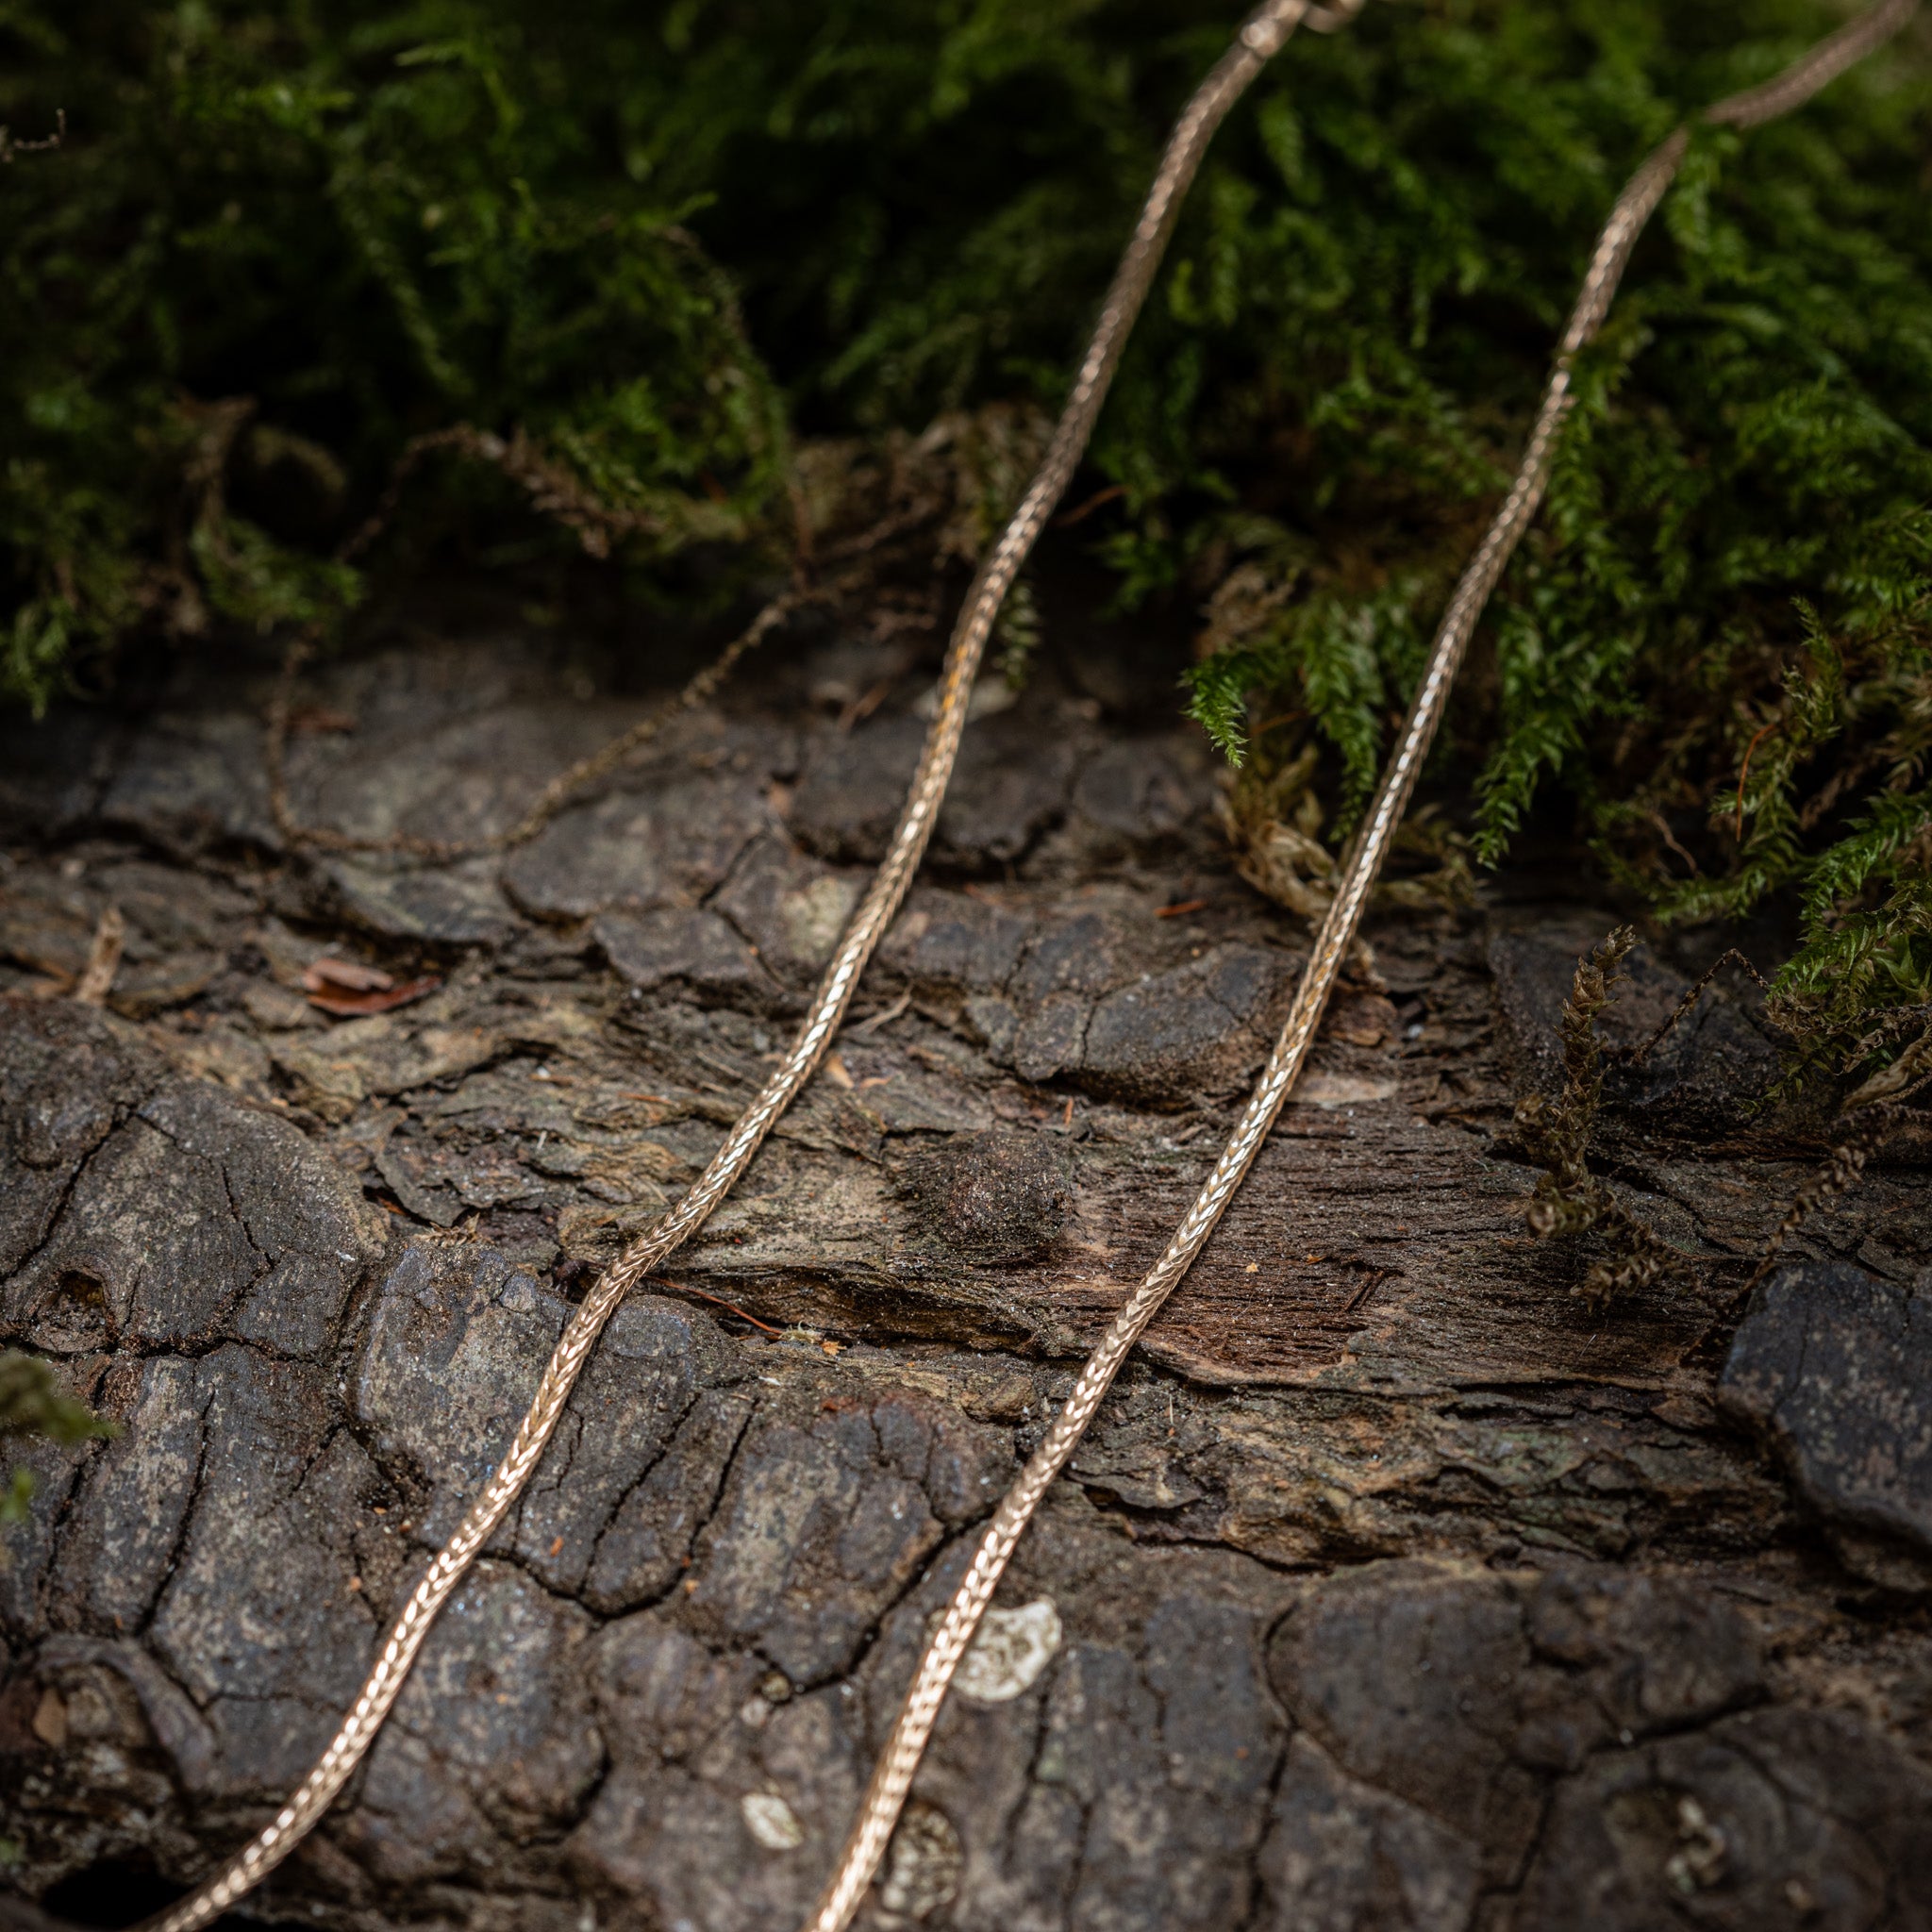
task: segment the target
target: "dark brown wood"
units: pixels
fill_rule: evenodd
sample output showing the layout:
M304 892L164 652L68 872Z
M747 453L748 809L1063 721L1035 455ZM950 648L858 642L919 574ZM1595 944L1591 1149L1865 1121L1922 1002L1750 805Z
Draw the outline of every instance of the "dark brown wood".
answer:
M1530 1239L1515 1102L1554 1081L1553 1028L1575 957L1615 923L1609 908L1507 879L1462 911L1383 911L1295 1104L1022 1550L1003 1605L1052 1604L1058 1643L1008 1701L957 1700L943 1720L871 1924L1049 1932L1337 1927L1925 1926L1932 1905L1932 1472L1923 1385L1930 1222L1921 1154L1896 1147L1740 1308L1762 1241L1828 1146L1820 1124L1769 1102L1778 1065L1747 984L1722 977L1648 1061L1614 1067L1592 1158L1625 1208L1684 1253L1682 1276L1599 1307L1580 1291L1596 1246ZM0 785L12 840L0 881L0 1325L125 1425L114 1443L28 1452L43 1488L1 1574L0 1884L79 1916L193 1880L263 1819L327 1735L390 1609L501 1448L584 1275L696 1172L762 1074L863 875L917 735L910 683L857 730L839 727L857 647L799 641L510 858L442 865L288 852L266 820L251 696L189 685L147 714L8 725ZM1166 714L1171 666L1126 682L1119 655L1072 634L1019 706L974 726L932 866L879 958L840 1052L710 1225L614 1324L538 1483L446 1616L366 1774L255 1909L353 1932L428 1923L491 1932L785 1932L830 1860L929 1613L1093 1335L1158 1250L1216 1151L1292 987L1305 935L1234 876L1213 823L1214 763ZM469 841L511 824L554 770L633 715L629 699L559 700L545 647L500 625L342 664L310 694L356 727L292 742L291 795L303 817L360 833ZM302 975L324 950L440 989L364 1018L319 1010ZM1607 1033L1632 1043L1668 1011L1700 962L1644 950ZM125 957L105 1011L57 997L109 903L127 918Z

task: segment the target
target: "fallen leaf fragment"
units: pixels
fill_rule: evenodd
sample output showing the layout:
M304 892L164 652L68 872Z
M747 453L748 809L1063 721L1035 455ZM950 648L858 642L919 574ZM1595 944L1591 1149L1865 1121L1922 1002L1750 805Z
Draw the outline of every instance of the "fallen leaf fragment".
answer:
M387 990L358 994L341 994L308 993L309 1004L321 1010L341 1017L357 1017L382 1013L422 998L439 989L443 984L440 976L431 974L401 983Z
M295 708L289 715L287 728L291 735L348 734L358 730L358 722L355 714L341 709L319 706L308 706Z
M357 1017L382 1013L417 1000L437 990L442 983L441 975L430 974L399 983L380 969L324 955L303 972L302 982L309 1006L338 1017Z
M311 993L333 989L354 991L384 991L393 986L392 977L379 969L325 954L312 961L303 973L302 984Z

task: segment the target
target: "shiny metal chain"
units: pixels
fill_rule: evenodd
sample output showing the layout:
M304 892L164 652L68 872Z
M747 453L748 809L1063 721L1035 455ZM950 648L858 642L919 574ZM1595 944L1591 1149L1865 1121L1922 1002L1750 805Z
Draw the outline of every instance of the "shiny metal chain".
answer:
M802 1030L785 1059L685 1196L607 1269L568 1323L507 1455L407 1601L342 1724L298 1790L264 1828L207 1884L146 1924L142 1932L196 1932L260 1883L314 1827L374 1742L443 1605L526 1485L558 1424L573 1388L613 1310L636 1283L656 1270L706 1219L739 1179L775 1122L811 1076L842 1020L865 966L903 901L929 840L954 767L974 684L999 609L1083 456L1131 326L1151 284L1179 208L1213 130L1259 68L1300 23L1337 25L1362 3L1315 10L1303 0L1270 0L1241 28L1233 46L1192 97L1177 125L1100 313L1098 323L1038 475L974 581L949 643L935 717L891 844L817 991Z
M741 1174L773 1125L813 1074L843 1017L864 968L902 902L926 846L953 770L974 683L1001 605L1075 470L1207 142L1238 96L1298 25L1332 29L1357 13L1363 0L1317 8L1304 0L1268 0L1245 24L1177 122L1040 471L973 585L949 644L933 724L889 850L841 942L791 1052L683 1199L620 1256L572 1316L505 1458L403 1607L358 1696L310 1774L272 1822L206 1885L142 1927L142 1932L196 1932L258 1885L313 1828L371 1747L441 1609L533 1474L600 1333L623 1297L700 1225ZM1453 599L1404 735L1323 928L1283 1035L1235 1134L1164 1256L1116 1319L1054 1427L999 1508L921 1665L841 1861L808 1932L843 1932L892 1831L946 1689L1034 1507L1065 1463L1126 1355L1221 1218L1292 1085L1434 731L1471 630L1542 493L1555 440L1569 401L1569 359L1599 325L1636 235L1670 181L1685 147L1680 133L1645 162L1607 226L1515 487ZM1918 0L1886 0L1774 82L1713 110L1707 118L1748 126L1795 105L1903 24Z
M885 1852L949 1686L1027 1523L1074 1452L1132 1347L1201 1251L1252 1164L1297 1077L1441 720L1451 688L1481 613L1544 495L1560 430L1571 405L1574 358L1599 330L1641 232L1675 175L1688 146L1688 130L1679 128L1645 158L1624 190L1599 237L1513 484L1450 600L1402 732L1317 939L1282 1033L1225 1148L1159 1259L1122 1308L1088 1361L1058 1418L1000 1505L926 1647L865 1794L854 1828L804 1932L845 1932ZM1764 86L1729 98L1705 112L1707 123L1750 127L1795 107L1896 32L1915 9L1918 0L1884 0Z

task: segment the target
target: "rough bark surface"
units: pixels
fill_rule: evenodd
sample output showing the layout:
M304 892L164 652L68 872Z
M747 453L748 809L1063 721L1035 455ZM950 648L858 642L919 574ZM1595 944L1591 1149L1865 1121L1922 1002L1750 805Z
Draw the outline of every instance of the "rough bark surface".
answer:
M1256 1173L1027 1539L922 1774L867 1924L977 1932L1558 1932L1561 1927L1932 1927L1932 1224L1924 1165L1882 1161L1741 1308L1737 1291L1824 1143L1759 1101L1778 1062L1748 1003L1721 985L1643 1068L1611 1079L1598 1171L1689 1262L1681 1277L1596 1308L1579 1293L1591 1247L1528 1239L1512 1101L1556 1078L1552 1028L1575 958L1613 915L1514 889L1479 909L1376 918L1377 986L1351 985ZM120 1873L192 1882L264 1818L325 1740L391 1610L500 1453L587 1272L697 1171L768 1065L878 849L919 737L912 685L844 730L864 655L826 640L776 662L508 857L443 864L287 852L265 809L255 691L9 730L0 766L11 846L0 881L0 1335L46 1354L125 1430L114 1442L35 1454L42 1489L0 1575L0 1822L12 1896L76 1913ZM703 1235L614 1320L537 1482L445 1615L374 1756L330 1820L250 1909L341 1932L790 1932L826 1871L933 1610L1091 1340L1156 1253L1211 1159L1291 990L1305 937L1233 876L1211 824L1211 759L1083 632L1019 707L974 725L928 872L883 951L839 1052ZM378 653L329 674L290 759L297 811L345 831L469 840L511 824L550 774L624 721L630 700L559 697L546 649L505 627ZM331 1020L303 997L301 973L325 949L445 983L396 1011ZM107 1011L53 996L112 903L130 935ZM1686 986L1682 964L1645 954L1608 1029L1638 1038Z

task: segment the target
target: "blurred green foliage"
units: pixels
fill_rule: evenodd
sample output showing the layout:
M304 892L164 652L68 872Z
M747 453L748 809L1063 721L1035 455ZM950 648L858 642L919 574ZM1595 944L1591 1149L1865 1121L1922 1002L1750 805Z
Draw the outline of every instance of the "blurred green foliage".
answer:
M0 115L23 141L69 117L66 145L0 169L8 302L0 313L0 541L8 561L0 690L37 704L126 652L175 647L225 621L269 628L346 613L391 552L333 560L415 440L452 430L507 441L599 505L646 568L696 544L783 549L795 439L884 433L988 400L1055 403L1174 111L1235 24L1176 0L683 0L641 6L430 0L412 6L8 0L0 8ZM1703 133L1581 377L1582 398L1547 510L1509 575L1455 712L1447 753L1477 774L1466 828L1479 858L1498 858L1541 791L1567 792L1607 866L1674 918L1740 913L1774 891L1805 894L1807 936L1785 986L1821 1026L1856 1027L1872 1006L1932 1002L1932 45L1923 25L1796 116L1748 136ZM1121 491L1087 526L1128 601L1159 594L1206 611L1188 704L1263 780L1314 745L1330 831L1357 810L1440 606L1510 465L1598 221L1641 153L1690 110L1774 70L1842 15L1820 0L1374 0L1351 30L1291 42L1217 141L1094 444L1093 482ZM512 481L444 450L409 477L411 513L453 523Z
M48 1362L9 1349L0 1355L0 1438L39 1438L68 1444L119 1433L116 1425L100 1418L68 1393ZM24 1521L37 1485L31 1470L18 1466L0 1484L0 1526Z

